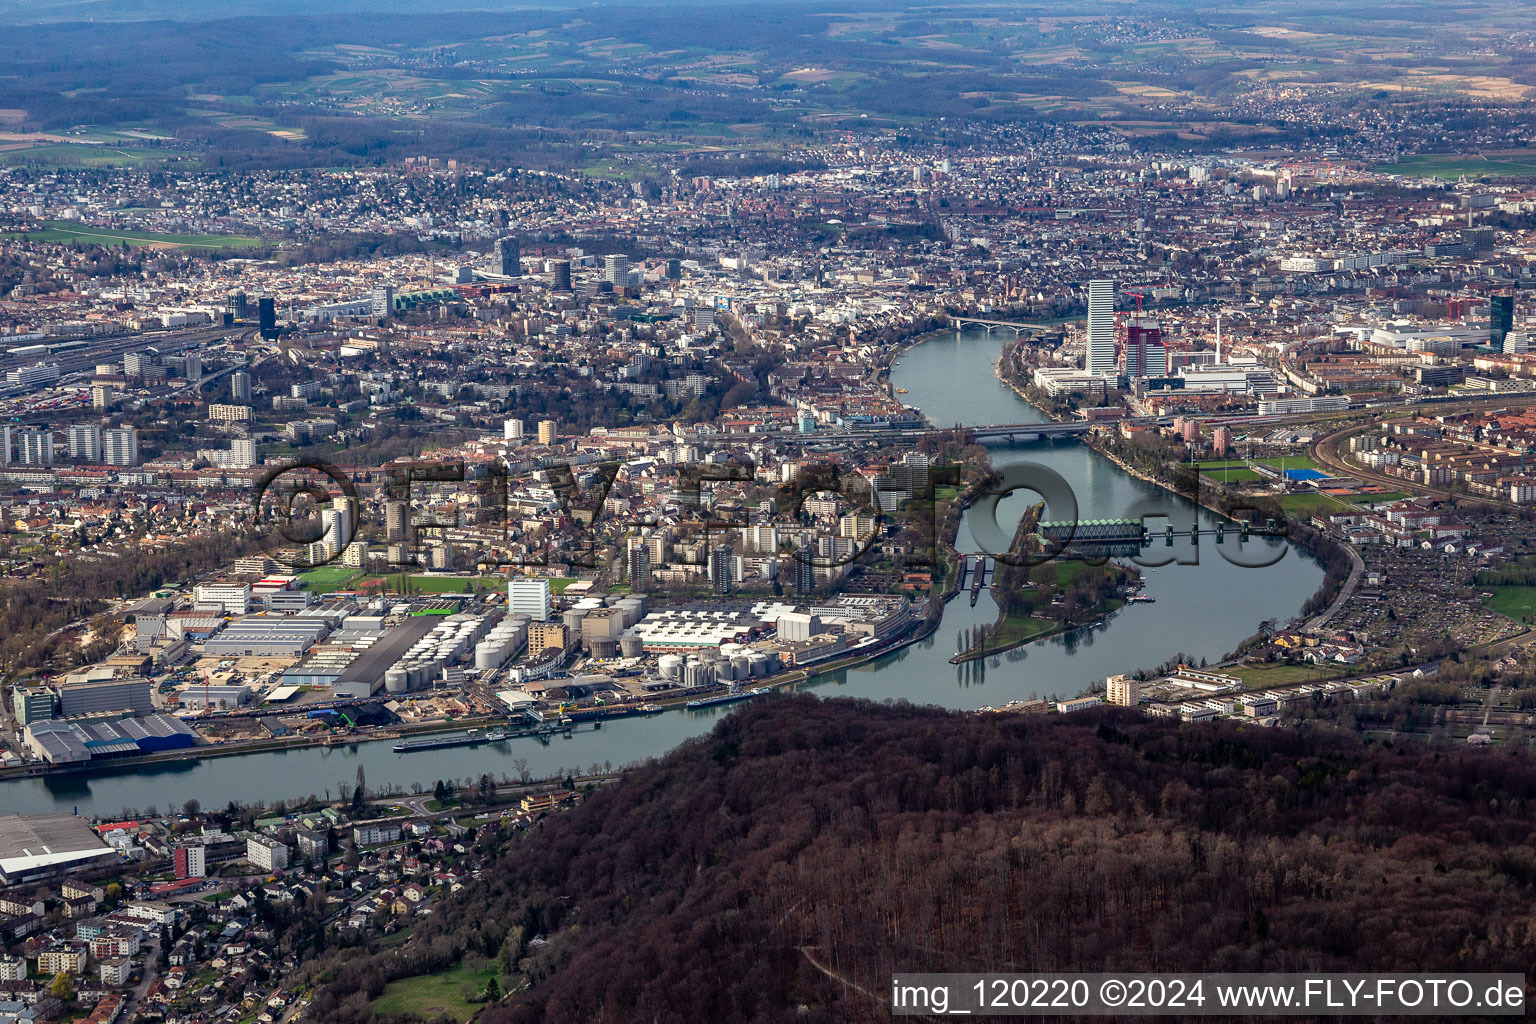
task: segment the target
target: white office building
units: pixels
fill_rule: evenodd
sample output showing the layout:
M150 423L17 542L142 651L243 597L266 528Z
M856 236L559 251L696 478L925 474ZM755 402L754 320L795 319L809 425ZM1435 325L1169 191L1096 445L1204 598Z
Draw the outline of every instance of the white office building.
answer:
M521 577L510 580L508 589L509 599L509 615L527 615L533 621L547 621L551 613L552 602L550 581L546 578L534 577Z
M1114 374L1117 369L1115 314L1115 285L1113 281L1100 279L1089 281L1088 314L1088 331L1086 361L1086 368L1091 374Z

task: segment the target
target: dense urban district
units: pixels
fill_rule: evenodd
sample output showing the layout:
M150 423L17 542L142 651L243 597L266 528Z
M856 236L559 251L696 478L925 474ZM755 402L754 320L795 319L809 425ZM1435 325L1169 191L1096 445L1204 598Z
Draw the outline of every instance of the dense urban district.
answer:
M1536 37L1504 7L1378 45L1302 4L1136 20L1087 8L1061 17L789 12L782 40L765 12L744 6L736 51L725 15L658 9L626 43L603 13L531 12L517 32L490 35L485 15L277 18L221 72L235 23L189 22L167 83L127 56L86 69L49 49L76 32L86 52L161 53L176 22L15 27L0 105L0 787L185 766L155 806L0 815L0 1022L638 1019L634 960L605 988L589 983L625 945L700 965L660 876L713 878L741 915L720 926L718 959L774 998L718 990L692 1019L884 1020L868 990L911 956L824 869L842 856L816 838L785 855L724 821L836 822L896 874L927 859L868 822L889 814L1041 813L996 846L1056 858L1082 814L1126 828L1153 806L1170 821L1166 905L1199 906L1200 829L1230 837L1234 932L1298 936L1301 889L1259 893L1259 861L1318 859L1272 877L1342 877L1320 794L1385 805L1367 870L1482 894L1490 922L1529 898L1530 871L1468 845L1516 844L1536 701L1536 158L1530 156ZM1032 696L958 714L788 695L928 642L1002 673L1031 645L1072 643L1154 601L1148 575L1201 549L1311 559L1322 581L1306 603L1215 643L1218 657L1151 648L1096 680L1041 679ZM196 768L215 759L372 743L403 755L466 748L485 755L477 772L407 784L279 775L259 801L197 799ZM982 550L965 518L1017 484L1003 455L1071 448L1167 492L1175 513L1062 507L1040 480L1006 550ZM949 422L914 401L893 370L918 347L982 336L994 346L971 388L1019 396L1016 422ZM706 738L644 765L604 756L604 723L741 706ZM824 752L861 741L889 773L888 807L863 778ZM549 772L516 755L581 734L591 764ZM954 632L943 616L986 593L997 620ZM948 847L936 854L997 885L1009 866ZM922 914L949 915L928 868L911 873ZM719 874L728 849L766 883L760 892ZM668 967L665 990L703 1000L707 983ZM771 935L776 951L747 966L724 951ZM1169 948L1212 951L1227 941L1191 926ZM1422 804L1355 792L1378 773ZM1045 902L1078 915L1058 872ZM971 920L931 948L964 949Z

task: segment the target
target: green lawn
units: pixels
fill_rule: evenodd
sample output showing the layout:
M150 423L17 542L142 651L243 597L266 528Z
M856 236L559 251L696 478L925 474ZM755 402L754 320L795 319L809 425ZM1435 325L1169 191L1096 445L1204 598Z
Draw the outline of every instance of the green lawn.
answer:
M470 1002L468 997L478 997L491 977L497 973L498 965L493 961L465 961L455 968L435 974L403 979L388 984L382 995L371 1004L371 1010L378 1016L407 1014L433 1021L442 1015L459 1022L467 1022L484 1004Z
M1297 455L1298 456L1272 457L1254 460L1261 464L1277 470L1297 470L1308 469L1317 470L1326 474L1331 472L1316 464L1310 457Z
M1515 154L1486 157L1458 154L1422 154L1400 158L1397 162L1379 165L1375 170L1382 173L1414 177L1434 177L1453 180L1464 174L1473 178L1483 176L1536 178L1536 156Z
M317 594L323 594L344 588L346 584L361 575L361 571L353 567L326 565L300 573L299 577L304 587Z
M1297 517L1316 515L1339 514L1349 511L1348 507L1325 495L1315 492L1302 492L1286 495L1280 499L1281 506L1288 513Z
M1258 473L1243 466L1231 468L1201 469L1201 474L1204 479L1224 483L1253 483L1267 479Z
M1259 689L1336 677L1353 671L1353 667L1341 665L1316 666L1308 664L1251 664L1235 668L1212 670L1241 678L1248 689Z
M998 639L1000 643L1008 643L1055 628L1058 624L1050 619L1032 616L1007 615L1004 620Z
M43 164L53 166L92 167L131 167L158 166L173 162L185 162L201 168L188 154L140 146L85 145L72 143L43 143L0 152L0 165Z
M166 234L84 226L66 221L45 221L46 228L39 231L20 233L15 237L25 237L36 241L70 243L79 242L106 245L117 245L124 242L136 246L155 246L210 249L251 247L259 244L260 240L251 236L233 235L196 235Z
M1520 585L1493 585L1485 588L1493 593L1493 597L1484 601L1487 606L1515 621L1529 623L1536 622L1536 587Z

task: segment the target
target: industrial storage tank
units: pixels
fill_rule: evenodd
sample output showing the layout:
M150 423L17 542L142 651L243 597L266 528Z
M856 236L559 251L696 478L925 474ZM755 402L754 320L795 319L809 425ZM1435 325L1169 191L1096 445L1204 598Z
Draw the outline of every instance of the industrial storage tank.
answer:
M506 643L491 638L476 645L474 659L475 668L482 672L492 671L498 668L507 660L509 647Z
M615 603L614 609L620 613L623 628L627 629L638 623L644 614L644 602L633 598L624 598Z
M592 657L600 659L611 659L616 657L618 653L618 641L613 638L594 638L589 645Z
M700 686L714 681L711 666L696 660L689 660L684 667L683 681L686 686Z
M408 668L409 685L411 689L418 689L428 686L435 673L435 666L425 661L417 661L411 663Z
M407 692L410 688L408 671L398 666L386 670L384 681L386 691L390 693L400 693Z
M626 658L637 658L643 656L643 638L637 634L624 634L619 637L619 644L621 655Z
M749 656L744 653L739 653L731 656L730 660L733 672L734 679L745 679L749 677L750 673L750 663Z
M659 660L658 667L662 678L670 680L676 680L680 678L683 670L684 660L681 656L673 654L663 655Z
M586 609L574 608L563 613L561 621L570 632L574 634L580 632L583 620L586 614Z
M769 674L769 660L767 654L760 652L752 652L748 657L750 669L749 675L753 677L765 676Z

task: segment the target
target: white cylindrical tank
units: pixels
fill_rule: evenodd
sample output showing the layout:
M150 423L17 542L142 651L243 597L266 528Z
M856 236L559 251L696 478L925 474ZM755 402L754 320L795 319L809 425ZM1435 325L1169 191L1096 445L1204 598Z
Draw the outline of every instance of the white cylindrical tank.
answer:
M390 693L400 693L407 692L410 688L408 671L398 666L385 671L385 690Z
M488 639L478 644L475 649L474 659L475 667L482 672L489 671L499 668L507 658L508 648L506 644L492 639Z
M668 680L676 680L680 678L685 660L681 656L674 654L666 654L659 659L658 666L661 677Z

